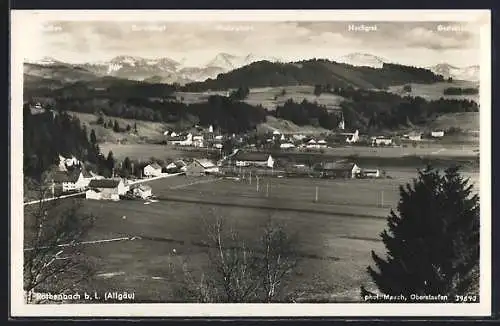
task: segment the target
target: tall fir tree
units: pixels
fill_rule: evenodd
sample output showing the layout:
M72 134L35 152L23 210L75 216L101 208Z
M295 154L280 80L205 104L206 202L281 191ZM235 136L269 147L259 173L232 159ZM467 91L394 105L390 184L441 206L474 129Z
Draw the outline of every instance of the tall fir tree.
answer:
M397 213L392 210L388 219L388 228L380 234L388 254L384 259L372 251L372 256L376 268L368 267L368 272L382 294L395 295L406 295L408 300L412 294L421 295L447 295L449 299L453 299L454 295L478 294L479 256L479 196L473 193L473 186L468 178L464 178L457 167L452 167L445 170L444 174L428 166L425 170L419 171L418 176L412 183L400 187L400 199L397 209ZM362 287L361 292L362 296L372 294Z
M107 169L111 172L111 176L113 176L113 174L115 166L115 160L112 151L109 151L106 160Z

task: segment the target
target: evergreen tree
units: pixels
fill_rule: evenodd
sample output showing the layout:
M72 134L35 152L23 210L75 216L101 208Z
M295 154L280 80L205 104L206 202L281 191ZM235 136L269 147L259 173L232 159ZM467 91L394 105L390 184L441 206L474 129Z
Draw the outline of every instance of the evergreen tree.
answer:
M322 86L318 84L316 86L315 84L314 91L314 95L318 96L321 95L322 91Z
M391 211L388 221L388 229L382 232L381 236L387 250L387 255L385 259L372 252L376 268L368 267L368 272L382 293L390 295L406 295L409 300L411 294L424 295L448 295L452 301L455 294L478 294L479 256L479 198L477 194L473 194L472 187L468 179L461 176L457 167L447 168L443 174L429 167L419 173L412 185L400 186L400 199L397 209L398 213ZM362 295L370 294L362 286Z
M131 126L128 124L127 123L126 130L128 133L131 129Z
M106 159L106 165L108 170L112 173L115 167L115 161L112 150L111 152L110 150Z
M113 126L113 130L114 132L118 132L122 131L120 129L119 122L118 124L117 120L115 120Z
M137 133L137 125L138 124L134 123L134 132Z
M97 120L97 124L99 125L103 125L104 124L104 120L102 116L103 115L100 115Z
M122 171L124 175L124 177L128 177L132 172L132 164L130 159L128 158L130 157L125 157L122 167Z
M97 144L97 138L95 132L95 131L93 128L90 133L90 144L94 146Z

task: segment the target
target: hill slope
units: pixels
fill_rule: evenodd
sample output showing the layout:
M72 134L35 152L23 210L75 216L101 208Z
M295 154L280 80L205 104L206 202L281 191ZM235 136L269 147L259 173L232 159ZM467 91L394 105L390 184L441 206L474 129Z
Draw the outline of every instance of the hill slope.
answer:
M183 90L196 92L201 91L237 88L243 85L250 87L269 87L303 85L329 84L335 87L343 87L350 86L367 89L384 89L393 85L400 85L412 82L431 83L442 81L443 78L426 69L384 63L381 69L369 67L360 67L324 60L308 60L292 63L281 63L265 61L259 61L223 74L219 74L216 79L209 79L203 82L190 83L185 86Z

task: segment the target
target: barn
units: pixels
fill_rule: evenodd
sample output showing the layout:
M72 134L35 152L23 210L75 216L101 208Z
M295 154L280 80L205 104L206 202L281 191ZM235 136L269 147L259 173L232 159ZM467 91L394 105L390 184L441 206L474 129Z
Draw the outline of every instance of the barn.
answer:
M261 152L246 152L238 151L231 159L236 162L236 166L240 166L244 167L249 166L256 166L273 168L275 163L274 158L270 154Z
M186 168L186 176L202 176L208 174L212 174L217 173L219 172L219 168L211 161L206 159L194 159Z
M86 192L86 199L107 200L119 200L121 195L125 194L128 190L122 179L102 179L98 180L91 180L88 186L89 188Z
M349 162L326 162L320 167L323 177L338 178L353 178L357 177L361 170L355 163Z

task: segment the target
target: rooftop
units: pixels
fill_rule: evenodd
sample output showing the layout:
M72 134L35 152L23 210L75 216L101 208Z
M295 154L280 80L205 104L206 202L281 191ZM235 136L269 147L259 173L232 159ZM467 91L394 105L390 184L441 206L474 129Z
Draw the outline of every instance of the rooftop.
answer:
M267 161L270 155L270 154L262 152L245 152L239 151L233 156L235 160L244 161Z
M119 185L120 181L121 180L113 179L95 179L90 181L89 186L91 188L115 188Z
M322 169L325 170L349 170L349 171L353 169L355 165L355 163L351 162L326 162L322 164Z
M209 168L217 166L210 160L206 159L197 159L194 161L196 161L204 168Z

